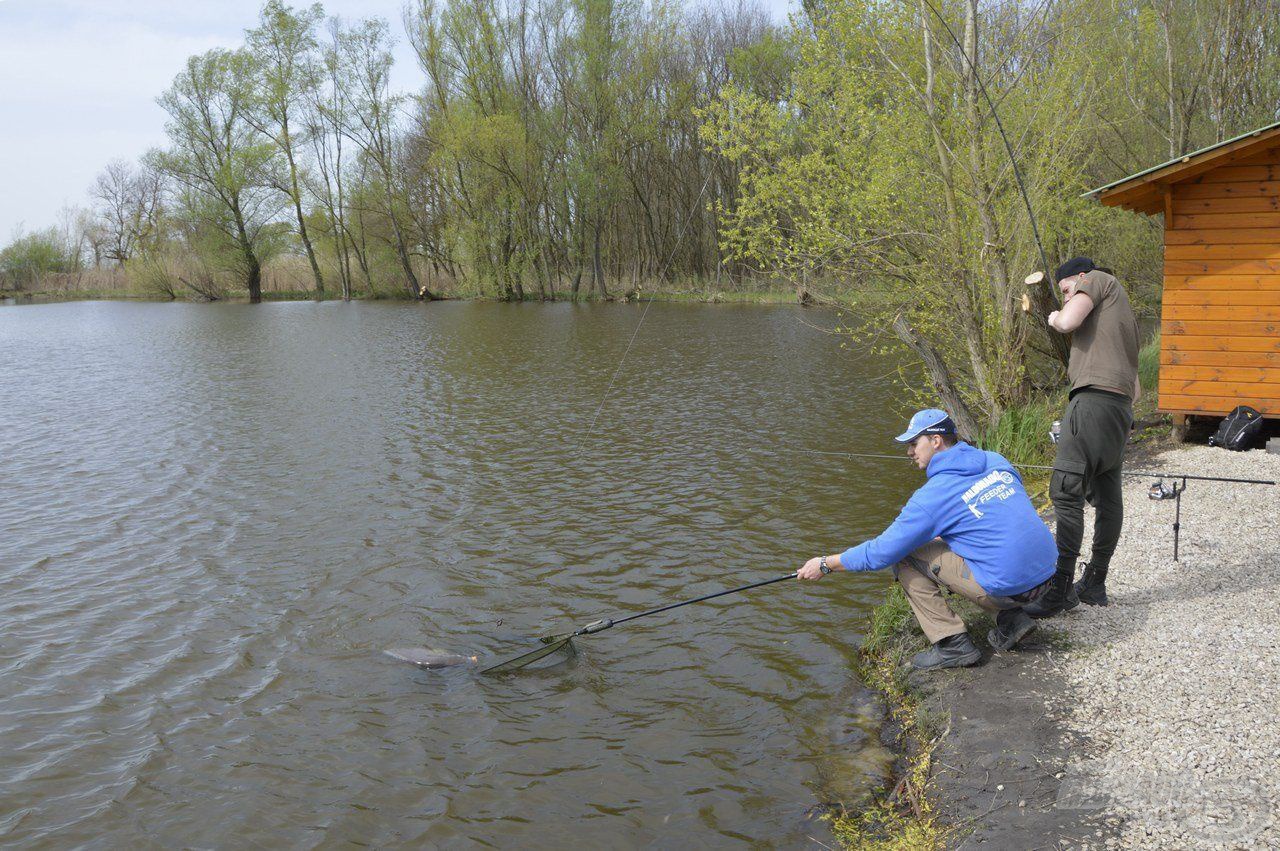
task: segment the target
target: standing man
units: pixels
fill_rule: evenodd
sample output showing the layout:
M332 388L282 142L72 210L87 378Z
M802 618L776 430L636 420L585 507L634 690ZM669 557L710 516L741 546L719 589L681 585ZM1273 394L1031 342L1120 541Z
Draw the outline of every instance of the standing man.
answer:
M926 670L972 665L982 658L968 634L963 621L950 609L941 592L945 588L972 601L996 616L996 627L988 632L988 642L998 650L1009 650L1036 626L1021 608L1043 594L1054 572L1055 549L1051 534L1034 509L1013 466L1003 457L957 440L953 421L944 410L931 409L918 412L896 441L907 445L907 454L927 475L927 482L912 495L895 520L881 535L839 554L812 558L796 573L799 579L816 580L837 567L852 571L876 570L892 565L920 626L933 646L912 658L915 669Z
M1060 333L1073 334L1069 363L1070 400L1063 415L1050 487L1056 522L1057 563L1053 587L1026 612L1034 618L1046 618L1075 607L1080 602L1106 606L1105 578L1123 525L1121 474L1124 452L1133 422L1132 404L1139 394L1138 373L1139 329L1126 292L1114 276L1096 268L1091 259L1077 256L1060 265L1055 275L1064 297L1063 308L1049 315L1048 324ZM1096 510L1091 556L1078 583L1072 584L1083 535L1083 506L1087 500Z

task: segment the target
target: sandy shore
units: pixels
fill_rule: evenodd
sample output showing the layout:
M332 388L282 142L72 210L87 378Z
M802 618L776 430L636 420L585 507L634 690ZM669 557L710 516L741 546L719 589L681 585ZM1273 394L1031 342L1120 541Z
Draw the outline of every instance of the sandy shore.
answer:
M1180 562L1173 562L1174 502L1148 499L1149 479L1133 478L1125 486L1126 525L1107 583L1110 607L1082 606L1047 623L1067 637L1067 649L1042 660L1065 687L1046 697L1047 706L1080 744L1068 754L1055 808L1101 813L1120 819L1114 834L1100 840L1106 848L1280 848L1280 488L1191 482L1182 503ZM1207 475L1280 480L1280 456L1258 451L1235 453L1207 447L1183 447L1131 467Z

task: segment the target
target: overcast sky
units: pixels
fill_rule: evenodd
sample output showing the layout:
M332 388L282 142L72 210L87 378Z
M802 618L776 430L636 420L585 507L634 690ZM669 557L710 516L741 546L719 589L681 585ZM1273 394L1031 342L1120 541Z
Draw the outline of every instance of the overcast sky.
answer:
M219 46L238 45L244 29L256 23L259 0L0 0L0 247L7 244L21 226L28 232L55 224L63 207L88 203L88 188L107 162L115 158L136 159L144 150L164 143L164 112L154 103L191 55ZM419 78L400 23L404 0L330 0L324 3L327 13L349 19L377 16L390 20L398 37L394 83L399 89L417 88ZM778 21L785 20L790 0L763 0Z

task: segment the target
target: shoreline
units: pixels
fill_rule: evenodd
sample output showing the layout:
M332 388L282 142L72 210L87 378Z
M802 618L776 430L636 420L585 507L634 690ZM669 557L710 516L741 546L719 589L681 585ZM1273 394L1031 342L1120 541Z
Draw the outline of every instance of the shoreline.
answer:
M990 619L967 602L957 607L984 652L983 665L923 675L902 667L925 642L909 613L890 638L869 642L866 650L881 670L897 665L898 691L868 680L893 707L934 717L937 740L898 733L904 768L895 780L915 785L925 807L890 797L899 821L874 839L845 837L847 847L887 849L965 847L987 843L1000 848L1259 848L1280 846L1280 728L1271 705L1280 690L1279 640L1280 607L1280 488L1253 487L1244 495L1227 485L1203 482L1184 498L1179 563L1172 562L1174 506L1147 498L1148 480L1134 477L1125 484L1126 522L1108 581L1110 607L1083 606L1044 622L1015 652L993 653L983 638ZM1280 479L1280 458L1257 449L1246 453L1168 443L1160 434L1132 446L1125 464L1198 474ZM846 823L867 824L865 812Z
M822 306L827 303L825 299L809 292L799 292L793 288L767 288L759 290L712 290L708 291L678 290L618 294L607 299L591 298L563 298L549 299L527 298L522 301L511 301L479 295L447 294L431 300L437 302L487 302L501 304L623 304L653 301L669 303L739 304ZM250 304L246 296L237 296L211 301L200 299L177 299L123 291L0 291L0 303L39 304L84 301L123 301L156 303L223 304ZM309 291L263 291L261 303L292 302L328 302L415 303L422 301L404 296L378 296L358 295L344 300L340 295L327 293L322 298Z

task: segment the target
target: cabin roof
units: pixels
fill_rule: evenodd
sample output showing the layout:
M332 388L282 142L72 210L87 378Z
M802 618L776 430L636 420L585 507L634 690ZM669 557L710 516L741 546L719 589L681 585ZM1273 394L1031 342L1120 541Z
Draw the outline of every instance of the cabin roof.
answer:
M1204 148L1190 153L1084 193L1082 197L1093 198L1108 206L1117 206L1151 215L1164 211L1164 188L1191 179L1214 168L1246 158L1269 148L1280 146L1280 121Z

